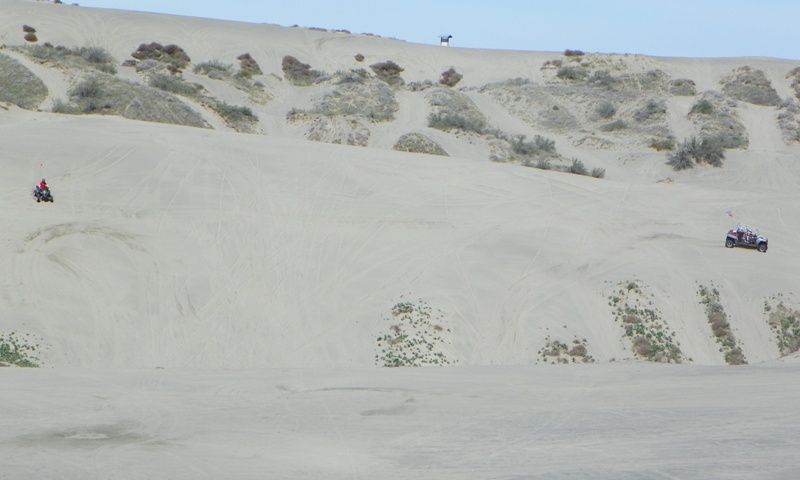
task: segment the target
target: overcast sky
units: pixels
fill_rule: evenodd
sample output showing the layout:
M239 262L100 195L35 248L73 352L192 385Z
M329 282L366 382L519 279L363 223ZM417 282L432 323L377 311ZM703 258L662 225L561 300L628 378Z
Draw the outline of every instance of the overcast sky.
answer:
M81 6L88 6L153 12L260 23L348 30L353 33L369 33L416 43L437 44L439 35L452 34L451 46L457 47L545 51L582 50L586 52L623 53L679 57L712 57L755 56L800 59L800 0L419 0L389 1L281 0L77 0Z

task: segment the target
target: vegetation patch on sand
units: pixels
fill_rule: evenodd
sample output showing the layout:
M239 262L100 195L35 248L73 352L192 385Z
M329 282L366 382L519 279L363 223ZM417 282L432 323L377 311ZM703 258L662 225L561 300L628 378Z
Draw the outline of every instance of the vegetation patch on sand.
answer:
M783 295L779 294L769 298L764 301L764 312L767 317L767 321L769 325L776 337L779 352L782 357L792 354L800 350L800 310L787 306L784 302Z
M424 134L414 132L403 135L400 137L393 147L394 150L409 152L414 153L419 153L433 155L448 156L447 152L437 143Z
M32 110L37 108L47 97L48 91L43 81L27 68L17 61L5 55L0 53L0 102L6 102L14 104L24 109Z
M377 338L377 348L378 352L375 356L375 364L386 367L416 367L437 365L442 366L457 363L449 358L447 352L450 342L447 338L451 330L442 324L443 316L440 310L435 317L432 309L423 299L416 302L400 301L391 308L389 317L383 317L384 322L390 322L389 333L380 334Z
M570 345L557 340L551 339L547 336L545 347L538 351L542 362L553 364L586 363L595 363L594 358L588 352L587 341L585 338L581 339L576 338L572 340Z
M7 367L11 366L35 368L40 366L40 361L36 354L42 347L40 343L35 343L31 335L27 334L19 335L15 332L0 335L0 367Z
M617 288L608 298L614 317L614 321L619 323L624 330L624 338L630 340L633 353L638 358L649 361L664 363L683 363L684 357L675 338L676 334L670 330L666 322L662 319L660 311L653 306L652 294L645 293L645 287L636 281L626 281L618 284Z
M725 94L741 101L757 105L770 106L777 106L781 100L779 96L769 80L763 71L748 66L744 66L735 70L721 80L722 90Z
M201 115L190 108L173 95L155 88L126 81L109 75L95 74L86 77L74 85L69 92L69 103L57 99L52 110L57 113L118 115L127 118L152 122L209 128Z
M747 148L749 142L746 129L738 117L737 113L738 103L734 100L727 98L717 91L708 91L703 93L691 109L687 117L700 131L699 136L703 138L715 138L721 147L726 149Z
M73 48L61 46L56 46L47 43L40 45L29 45L15 48L20 52L32 59L41 63L50 65L57 68L84 70L90 69L113 75L117 73L116 62L112 55L102 47L94 46L88 46Z
M718 344L720 344L720 352L723 353L726 363L730 365L739 365L748 364L744 354L738 345L727 318L724 308L720 302L720 295L718 290L713 284L710 286L699 285L698 294L700 298L700 303L705 306L705 312L713 334Z

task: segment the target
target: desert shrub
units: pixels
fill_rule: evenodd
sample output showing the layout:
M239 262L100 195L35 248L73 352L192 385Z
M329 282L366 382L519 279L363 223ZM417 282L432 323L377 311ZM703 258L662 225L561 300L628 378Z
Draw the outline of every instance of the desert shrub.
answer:
M596 107L595 112L598 117L604 119L608 119L612 117L616 114L617 110L615 106L611 103L606 101L607 102L603 102Z
M70 89L68 93L72 97L74 97L80 100L85 99L99 99L103 93L103 86L101 81L94 77L89 77L80 82Z
M8 102L16 105L21 108L31 110L37 108L47 97L48 91L46 86L42 80L21 63L5 55L0 54L0 102Z
M658 151L672 151L675 147L675 139L672 137L667 137L665 138L655 138L651 140L649 147Z
M684 359L678 343L675 339L675 333L670 331L668 324L662 319L660 311L653 307L652 295L646 294L644 288L635 282L620 282L618 287L609 297L609 305L613 310L615 322L619 322L624 330L624 336L630 339L634 354L643 359L656 362L667 363L682 363Z
M552 166L551 162L547 159L542 158L542 159L537 160L535 164L533 166L536 168L544 170L551 170Z
M698 292L700 299L700 303L705 306L705 312L713 334L723 353L725 361L730 365L739 365L746 364L747 362L743 353L739 347L737 347L737 342L732 332L723 306L720 302L720 293L712 284L709 288L700 284Z
M800 310L794 309L786 305L780 294L765 301L764 306L764 311L767 316L767 321L776 338L778 350L781 356L789 355L800 350Z
M244 121L248 121L257 120L258 118L249 107L243 106L238 106L230 105L225 102L216 102L214 105L214 110L222 116L223 118L232 123L236 123Z
M67 114L78 114L80 113L79 109L61 99L55 99L52 104L51 111L52 113Z
M695 135L683 141L674 152L670 154L667 164L671 166L677 171L691 168L696 164L706 163L715 167L721 167L725 158L724 154L724 150L719 139L712 137L698 139Z
M573 66L564 66L559 68L556 76L561 79L566 80L575 81L584 80L589 75L584 68Z
M404 70L404 69L391 60L382 62L371 65L370 67L379 79L380 79L391 85L402 85L403 81L400 75Z
M16 332L11 333L0 335L0 366L12 366L34 368L39 366L40 360L33 354L42 347L38 344L33 344L30 335L18 336Z
M201 62L195 65L192 71L196 74L201 75L208 75L213 72L218 72L226 76L230 75L232 66L229 64L225 64L218 60L211 60L209 61Z
M452 66L451 68L442 73L440 78L439 83L447 86L452 87L459 83L463 77L461 74L457 73L455 69Z
M634 112L633 118L638 122L642 122L647 121L655 117L660 117L665 115L667 110L666 102L663 100L655 100L651 99L641 108Z
M596 167L591 170L590 175L595 178L604 178L605 176L605 169Z
M23 25L22 30L26 33L36 33L36 29L35 28L28 25Z
M450 343L447 337L451 330L441 324L443 317L441 312L434 318L432 308L420 299L417 303L402 301L394 305L391 309L391 314L389 318L384 317L384 321L391 322L388 333L377 335L377 352L375 356L376 364L385 367L406 367L443 366L456 362L448 358L446 345Z
M436 129L445 131L455 129L482 134L487 128L485 121L473 118L468 118L459 114L441 113L431 113L428 118L428 126Z
M79 54L86 62L94 64L113 63L115 60L107 50L101 47L93 46L85 46L77 50Z
M584 52L577 50L566 49L563 54L564 56L569 57L579 57L584 55Z
M357 62L363 62L365 59L364 55L359 53L355 55L354 58Z
M569 173L581 175L587 175L588 171L583 162L575 158L570 166L565 170Z
M599 127L601 131L608 132L623 130L629 128L626 122L620 119L613 122L602 125Z
M541 70L548 69L556 69L560 68L563 64L562 60L560 59L550 59L552 60L548 60L542 65Z
M337 88L325 94L323 98L317 101L310 113L328 116L362 116L377 121L385 121L392 120L399 107L393 91L386 83L363 77L354 71L351 76L342 77L337 83Z
M237 58L240 62L240 68L241 72L251 75L259 75L263 74L263 73L258 63L252 57L249 53L245 53L238 56Z
M527 141L526 136L520 134L512 137L509 142L513 152L518 155L529 156L536 156L545 153L555 153L555 141L537 134L532 141Z
M414 153L419 153L433 155L448 156L447 152L437 143L428 137L420 133L409 133L400 137L393 147L394 150L409 152Z
M35 33L27 33L24 35L24 39L28 42L29 42L33 43L38 41L38 38Z
M693 105L690 110L689 114L699 114L710 115L715 111L714 106L711 102L706 99L701 99Z
M619 83L619 80L614 77L606 70L596 70L588 79L589 84L596 87L611 89Z
M177 77L161 74L156 74L151 76L148 84L152 87L172 93L187 96L192 96L197 94L199 90L197 85L189 84L182 79Z
M130 55L137 60L144 60L151 59L170 64L179 69L185 68L191 61L187 53L181 48L174 44L163 46L155 41L149 44L142 44Z
M723 92L738 100L758 105L773 106L777 106L781 100L779 96L764 73L763 71L746 66L736 70L730 75L721 81Z
M693 80L681 78L682 79L676 79L670 82L668 92L673 95L684 96L694 96L696 93L696 85Z
M323 75L323 73L319 71L311 69L310 65L302 63L295 57L287 55L282 58L282 68L285 77L295 85L302 86L307 86L311 84Z

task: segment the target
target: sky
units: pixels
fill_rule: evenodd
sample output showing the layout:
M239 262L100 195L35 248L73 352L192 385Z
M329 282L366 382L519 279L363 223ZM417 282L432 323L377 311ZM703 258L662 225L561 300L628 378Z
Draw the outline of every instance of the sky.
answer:
M438 44L439 35L452 35L451 47L546 51L581 50L588 53L623 53L673 57L732 57L749 56L800 59L799 0L449 0L359 1L311 0L78 0L81 6L143 11L258 23L346 30L354 33L367 33L423 44Z

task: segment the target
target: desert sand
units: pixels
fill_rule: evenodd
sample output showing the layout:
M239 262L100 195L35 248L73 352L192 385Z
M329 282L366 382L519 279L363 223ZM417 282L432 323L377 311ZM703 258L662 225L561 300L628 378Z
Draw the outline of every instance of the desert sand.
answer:
M800 477L800 363L796 352L782 352L768 313L780 302L796 311L800 262L800 141L787 140L777 121L782 108L734 101L736 117L747 133L747 146L725 150L725 165L674 172L665 153L647 147L650 131L600 132L589 108L566 104L580 126L549 130L533 120L525 103L503 102L486 85L522 77L536 86L557 81L543 65L561 52L472 50L413 44L377 36L98 9L23 0L0 0L0 52L40 77L48 92L36 109L0 102L0 201L4 228L0 242L0 335L28 339L40 368L0 368L0 478L796 478ZM195 98L179 99L204 119L209 129L133 120L115 115L52 114L53 101L67 98L82 73L34 60L13 47L24 45L22 25L35 26L39 44L104 47L120 64L142 43L178 44L198 63L220 60L232 64L247 51L261 66L262 102L230 84L185 69L182 75L219 101L250 107L259 120L243 134ZM348 135L347 121L331 120L332 136L314 142L309 122L286 119L291 109L311 110L335 84L298 86L285 79L280 60L287 54L330 74L389 60L402 66L405 85L434 81L451 66L464 76L457 87L500 132L552 138L560 155L606 171L603 179L523 166L513 161L490 161L494 150L488 137L429 128L426 121L433 108L424 93L395 87L397 109L391 121L352 120L369 131L365 147L332 143ZM698 93L688 96L665 95L664 125L678 141L700 131L687 114L704 91L719 91L721 79L743 65L763 71L782 100L797 96L788 74L800 61L765 58L694 59L595 55L631 74L659 69L671 78L691 78ZM642 308L656 312L659 327L680 349L679 362L657 362L635 350L616 309L638 290ZM391 309L402 303L430 307L432 318L405 330L446 366L384 368L386 340L400 320ZM729 366L699 293L704 287L716 290L745 365ZM725 232L739 222L751 223L769 238L769 252L724 247ZM391 146L408 132L424 133L450 156L395 151ZM56 202L37 205L30 190L45 176ZM584 346L585 354L545 353L555 343ZM135 68L118 66L117 77L143 83ZM621 106L618 116L632 119L634 106Z

